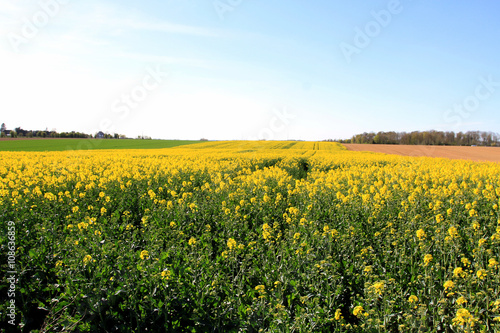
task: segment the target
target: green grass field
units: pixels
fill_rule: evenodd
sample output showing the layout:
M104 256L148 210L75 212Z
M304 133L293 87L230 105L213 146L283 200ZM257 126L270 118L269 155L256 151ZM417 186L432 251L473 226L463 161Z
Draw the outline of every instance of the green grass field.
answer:
M168 148L201 142L200 141L178 140L147 140L125 139L23 139L21 140L10 140L0 141L0 151L55 151L78 150L116 149L151 149Z

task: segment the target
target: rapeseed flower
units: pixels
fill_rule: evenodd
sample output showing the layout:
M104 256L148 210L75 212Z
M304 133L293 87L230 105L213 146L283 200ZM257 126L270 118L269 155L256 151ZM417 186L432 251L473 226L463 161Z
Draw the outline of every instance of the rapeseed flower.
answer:
M479 269L476 274L477 276L480 280L484 280L487 276L487 271L484 269Z
M443 286L444 286L445 290L445 291L449 289L452 289L454 286L454 282L450 280L449 280L445 282Z
M92 258L93 257L89 255L85 255L83 259L84 266L85 265L87 265L90 261L91 263Z
M408 301L410 303L414 303L418 302L418 297L414 295L410 295L412 296L409 296Z
M461 268L463 267L458 267L453 270L453 275L456 277L464 277L466 276L466 272Z
M141 250L140 257L143 261L144 260L149 258L149 252L147 250L143 250L142 252Z
M477 319L472 316L468 310L464 308L461 308L457 310L456 317L452 319L452 322L456 325L465 326L470 325L468 326L473 327Z
M498 266L499 264L499 262L494 258L490 258L488 262L489 262L488 265L488 266L493 268Z
M342 318L342 314L340 309L336 309L334 317L334 319L338 321L339 320Z
M228 245L229 250L232 250L236 248L237 247L237 243L233 238L229 238L227 242L227 247Z
M430 254L426 254L424 257L424 266L428 266L429 263L433 260L433 256Z
M451 227L448 229L448 233L451 238L455 238L459 237L458 230L456 227Z
M422 229L418 229L420 230L417 230L416 234L419 240L421 240L421 241L425 239L426 238L426 234L424 230Z
M357 306L355 307L354 307L353 311L353 315L359 317L362 315L363 315L364 309L362 306Z
M374 291L376 294L380 296L383 292L385 288L385 283L383 282L375 282L371 287Z

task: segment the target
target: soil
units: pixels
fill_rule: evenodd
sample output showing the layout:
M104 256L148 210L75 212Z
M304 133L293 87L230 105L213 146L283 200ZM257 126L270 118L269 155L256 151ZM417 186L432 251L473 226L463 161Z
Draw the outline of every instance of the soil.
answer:
M413 145L394 145L372 144L343 144L349 151L366 151L390 154L395 154L405 156L418 156L437 157L453 159L460 159L478 161L500 162L500 147L484 147L462 146L435 146Z

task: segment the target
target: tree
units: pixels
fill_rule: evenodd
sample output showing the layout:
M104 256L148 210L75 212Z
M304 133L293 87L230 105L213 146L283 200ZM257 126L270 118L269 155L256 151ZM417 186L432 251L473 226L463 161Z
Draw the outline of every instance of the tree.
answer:
M494 146L498 146L500 143L500 135L496 133L475 131L469 131L465 133L461 132L455 133L451 131L447 132L431 130L429 131L414 131L410 133L402 132L379 132L375 135L374 133L364 133L353 136L350 142L354 143L394 144L427 145L471 145Z
M17 136L22 137L23 137L26 131L21 128L22 127L18 127L13 130L16 132Z

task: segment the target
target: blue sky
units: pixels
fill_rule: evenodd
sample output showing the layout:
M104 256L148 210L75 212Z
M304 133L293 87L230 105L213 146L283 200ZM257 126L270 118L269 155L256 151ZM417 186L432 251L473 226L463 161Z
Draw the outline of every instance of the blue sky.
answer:
M375 131L451 130L456 131L478 130L500 132L500 22L500 3L493 1L434 1L428 0L346 1L178 0L149 1L0 0L0 120L10 128L71 130L94 133L100 130L135 137L141 134L164 139L289 139L315 140L348 138L357 133Z

